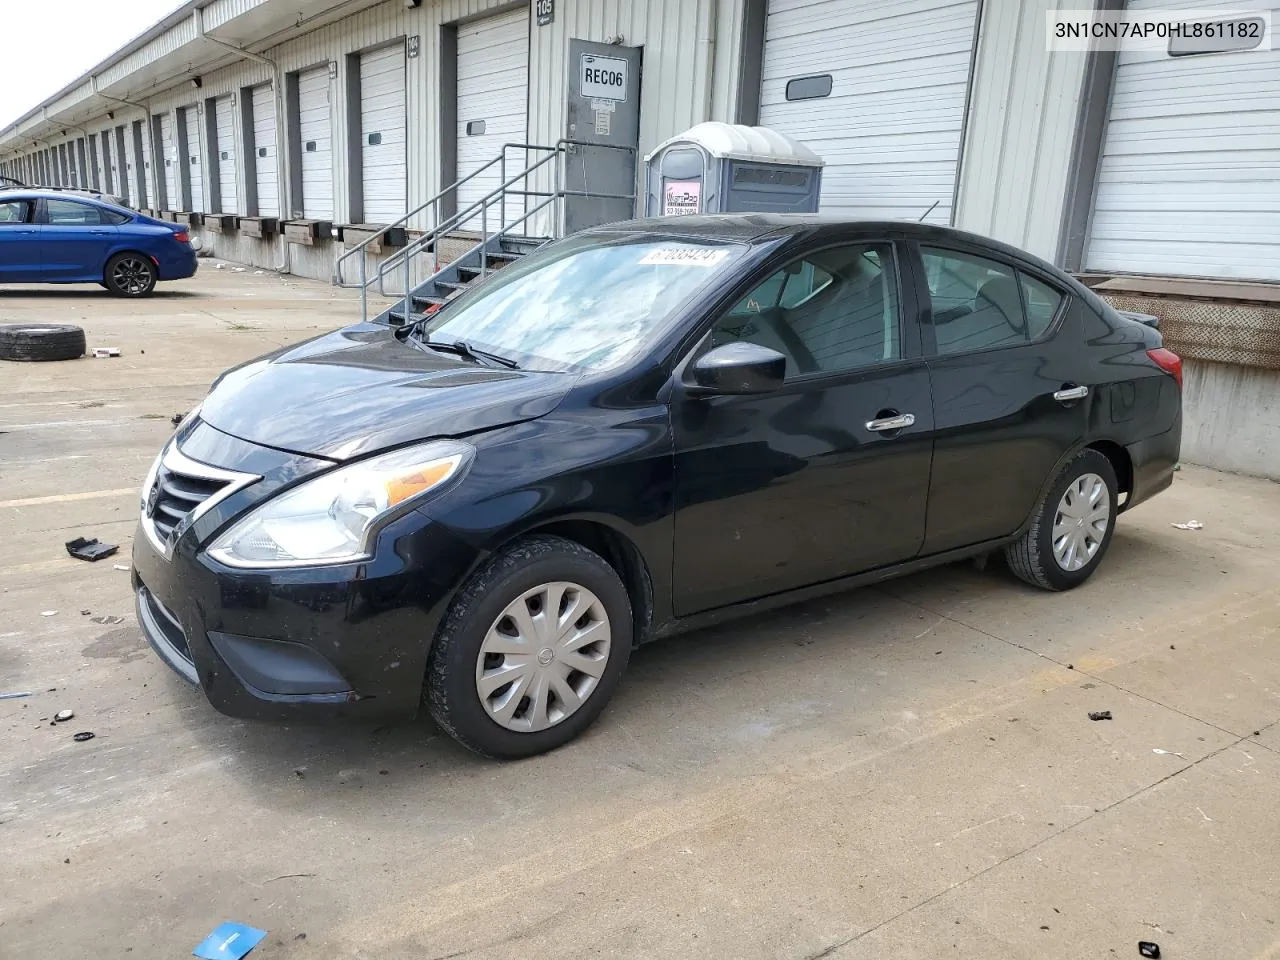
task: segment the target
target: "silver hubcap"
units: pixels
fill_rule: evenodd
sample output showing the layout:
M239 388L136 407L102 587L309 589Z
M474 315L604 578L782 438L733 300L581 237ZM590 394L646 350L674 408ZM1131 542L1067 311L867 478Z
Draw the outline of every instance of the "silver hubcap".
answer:
M534 732L554 726L573 714L593 694L607 665L611 640L609 619L602 602L587 588L568 582L550 582L527 591L505 608L488 630L476 664L476 690L489 716L503 727L517 732Z
M1110 515L1110 499L1106 484L1098 475L1090 473L1077 478L1067 489L1058 505L1053 526L1053 551L1056 562L1064 570L1070 572L1080 570L1093 559L1106 537Z
M150 272L147 264L136 258L126 258L118 262L112 270L112 280L117 289L129 294L137 294L143 292L147 287L150 281Z

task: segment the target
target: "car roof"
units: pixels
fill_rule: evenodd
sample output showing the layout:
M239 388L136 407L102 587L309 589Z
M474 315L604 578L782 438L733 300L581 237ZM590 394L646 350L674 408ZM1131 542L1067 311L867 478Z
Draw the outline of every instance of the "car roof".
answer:
M123 201L110 195L96 191L73 188L41 187L0 187L0 199L10 198L15 199L62 199L71 198L107 206L131 214L137 212L124 205Z
M743 214L706 214L676 217L650 217L600 226L588 231L596 234L649 233L668 237L748 243L769 238L783 239L813 232L841 232L894 235L924 243L960 243L1033 264L1058 276L1063 276L1060 269L1032 254L995 239L948 226L897 220L869 220L818 214L747 213Z

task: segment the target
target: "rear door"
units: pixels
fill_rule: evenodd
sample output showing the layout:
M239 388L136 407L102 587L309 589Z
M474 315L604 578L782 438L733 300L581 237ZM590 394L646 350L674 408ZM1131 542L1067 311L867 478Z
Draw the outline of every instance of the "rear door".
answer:
M32 222L33 202L26 199L0 199L0 282L12 283L21 282L34 282L40 279L40 257L38 237L38 226Z
M932 554L1012 534L1026 519L1057 462L1085 438L1092 399L1087 356L1078 313L1070 309L1070 298L1047 277L1008 260L958 244L954 246L922 245L912 248L919 292L927 307L922 332L931 377L936 429L924 554Z
M698 352L738 340L769 346L787 357L786 383L776 392L750 396L686 397L677 390L671 406L676 449L675 581L677 614L686 615L914 558L923 543L933 431L928 370L919 350L916 303L890 241L826 244L772 271L713 325Z
M39 201L38 218L42 279L52 281L99 281L103 276L106 260L118 236L118 227L109 222L110 214L104 219L102 208L83 202L59 197Z

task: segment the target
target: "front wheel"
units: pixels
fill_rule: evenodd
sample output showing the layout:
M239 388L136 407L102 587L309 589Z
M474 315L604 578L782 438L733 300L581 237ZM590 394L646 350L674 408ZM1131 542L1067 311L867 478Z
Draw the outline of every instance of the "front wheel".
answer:
M1061 591L1080 585L1097 569L1109 545L1115 525L1117 506L1117 484L1114 468L1104 455L1094 449L1086 449L1076 456L1063 470L1038 508L1026 533L1005 550L1006 561L1013 572L1024 581L1048 590Z
M116 255L109 260L104 271L104 285L114 295L126 297L140 297L148 295L153 291L158 279L158 274L155 266L150 259L139 253L126 252Z
M616 689L629 658L633 635L631 601L616 571L600 556L576 543L554 536L537 536L517 542L495 556L466 583L451 606L431 654L424 691L425 706L441 728L461 744L485 756L506 759L526 757L557 748L575 738L596 719Z

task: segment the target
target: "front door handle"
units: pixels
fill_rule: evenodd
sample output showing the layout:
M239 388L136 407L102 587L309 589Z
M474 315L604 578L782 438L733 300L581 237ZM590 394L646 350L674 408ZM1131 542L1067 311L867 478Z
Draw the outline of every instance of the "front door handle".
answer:
M1065 403L1083 399L1089 394L1089 387L1082 385L1077 386L1066 385L1061 389L1054 392L1053 397L1057 401Z
M908 413L882 417L869 421L865 425L867 430L877 432L884 432L900 430L915 425L915 415Z

